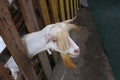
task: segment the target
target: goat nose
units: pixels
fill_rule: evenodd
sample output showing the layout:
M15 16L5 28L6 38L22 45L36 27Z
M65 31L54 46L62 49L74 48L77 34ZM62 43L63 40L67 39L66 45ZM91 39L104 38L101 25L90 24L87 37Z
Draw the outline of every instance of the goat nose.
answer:
M79 54L80 53L80 49L76 49L75 51L74 49L74 52Z

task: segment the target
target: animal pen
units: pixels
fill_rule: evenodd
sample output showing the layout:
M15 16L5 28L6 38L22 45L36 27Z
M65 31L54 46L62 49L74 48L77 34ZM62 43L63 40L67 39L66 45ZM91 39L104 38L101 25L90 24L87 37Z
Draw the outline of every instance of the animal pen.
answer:
M12 55L20 69L25 79L26 80L56 80L56 78L59 80L61 79L59 79L61 75L59 74L60 70L58 70L60 66L57 66L57 61L55 57L54 56L50 56L45 52L41 52L45 54L38 54L37 57L38 58L37 61L37 65L38 66L33 66L33 64L30 60L26 54L26 52L21 40L20 37L22 37L24 34L34 32L40 30L45 26L49 24L66 20L75 17L76 11L78 8L79 0L18 0L14 1L15 5L19 8L17 9L16 9L11 5L10 5L6 2L5 1L7 0L0 0L0 34L2 37L7 47L4 49L0 55L0 58L4 58L4 62L0 62L0 80L13 80L9 74L9 72L3 67L4 65L10 57ZM39 69L36 70L36 67L38 67L39 65ZM21 79L21 75L18 79L19 80ZM35 60L36 62L36 59Z

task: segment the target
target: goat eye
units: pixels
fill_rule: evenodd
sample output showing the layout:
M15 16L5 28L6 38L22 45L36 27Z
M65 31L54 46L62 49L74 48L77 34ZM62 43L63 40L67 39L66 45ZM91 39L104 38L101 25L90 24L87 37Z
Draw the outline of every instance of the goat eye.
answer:
M58 40L53 40L53 42L56 42Z

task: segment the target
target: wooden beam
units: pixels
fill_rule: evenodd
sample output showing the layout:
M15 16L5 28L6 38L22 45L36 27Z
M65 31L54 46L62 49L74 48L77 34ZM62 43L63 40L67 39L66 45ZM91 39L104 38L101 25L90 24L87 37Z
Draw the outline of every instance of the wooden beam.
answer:
M45 25L51 24L50 23L50 16L48 11L48 7L46 1L47 0L39 0L39 4L40 8L39 6L39 11L42 15Z
M67 19L70 19L70 3L69 5L70 1L71 0L65 0L66 2L66 9Z
M27 56L26 50L25 49L19 36L16 29L14 24L11 18L10 13L4 2L4 0L0 0L0 33L8 49L15 60L19 68L22 72L25 77L26 80L38 80L38 77L36 75L30 60Z
M65 19L65 9L64 0L58 0L59 2L60 9L62 21L66 20Z
M57 0L48 0L49 2L50 8L51 6L51 11L53 15L54 22L59 22L59 20L58 10L57 6L58 8L57 4Z
M62 60L60 59L60 55L57 62L57 63L53 69L53 72L51 74L49 79L47 80L76 80L74 78L73 71L69 69L64 65Z
M62 62L63 61L59 58L57 62L57 63L53 69L53 72L51 74L49 79L47 80L63 80L62 77L63 76L65 75L67 69ZM68 78L68 80L69 80L69 79Z
M74 0L74 13L76 16L76 9L77 11L76 4L76 0Z
M23 9L23 10L25 10L24 12L22 11L22 13L23 15L29 15L29 16L25 16L26 18L25 18L25 22L29 23L29 25L26 26L29 32L34 32L34 31L38 31L40 29L38 28L38 23L36 22L37 20L36 20L36 16L31 16L31 15L35 15L35 13L34 12L30 12L35 10L32 10L34 8L32 7L33 6L31 2L31 0L29 0L26 2L25 0L19 0L19 4L20 4L21 10ZM51 66L50 66L49 60L48 60L47 53L44 52L39 54L38 55L39 60L41 61L42 64L42 67L43 67L44 71L45 72L47 78L49 78L49 76L51 74L51 71L52 71ZM31 6L30 10L26 10L26 9L29 9L29 6ZM30 24L31 23L31 20L32 20L32 23L35 23L35 24L32 24L32 25ZM35 26L37 27L34 29ZM30 19L27 18L30 17ZM34 20L33 17L35 17ZM40 0L41 2L42 0ZM29 4L28 4L29 3ZM29 14L28 14L29 13ZM33 20L32 19L33 19ZM37 26L36 26L37 25ZM35 80L35 79L34 80Z
M30 0L18 0L21 11L25 21L26 25L27 26L29 27L27 27L29 32L31 32L39 30L39 28L35 14L33 7L32 1ZM32 26L32 27L31 28L31 26Z
M73 4L73 0L70 0L70 4L71 14L72 19L74 16Z
M11 77L13 76L10 76L10 75L6 68L4 68L4 66L0 61L0 80L15 80Z
M46 52L45 51L43 52L42 53L38 55L39 59L40 60L44 71L46 75L46 76L48 80L50 76L52 71L48 58Z
M76 1L77 5L77 11L79 7L79 0Z

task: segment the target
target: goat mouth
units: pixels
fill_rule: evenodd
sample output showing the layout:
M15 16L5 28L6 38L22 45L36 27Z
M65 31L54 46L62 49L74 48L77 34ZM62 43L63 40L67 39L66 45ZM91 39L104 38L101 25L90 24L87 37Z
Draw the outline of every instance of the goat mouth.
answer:
M69 57L75 58L79 56L79 55L68 54L71 56Z

